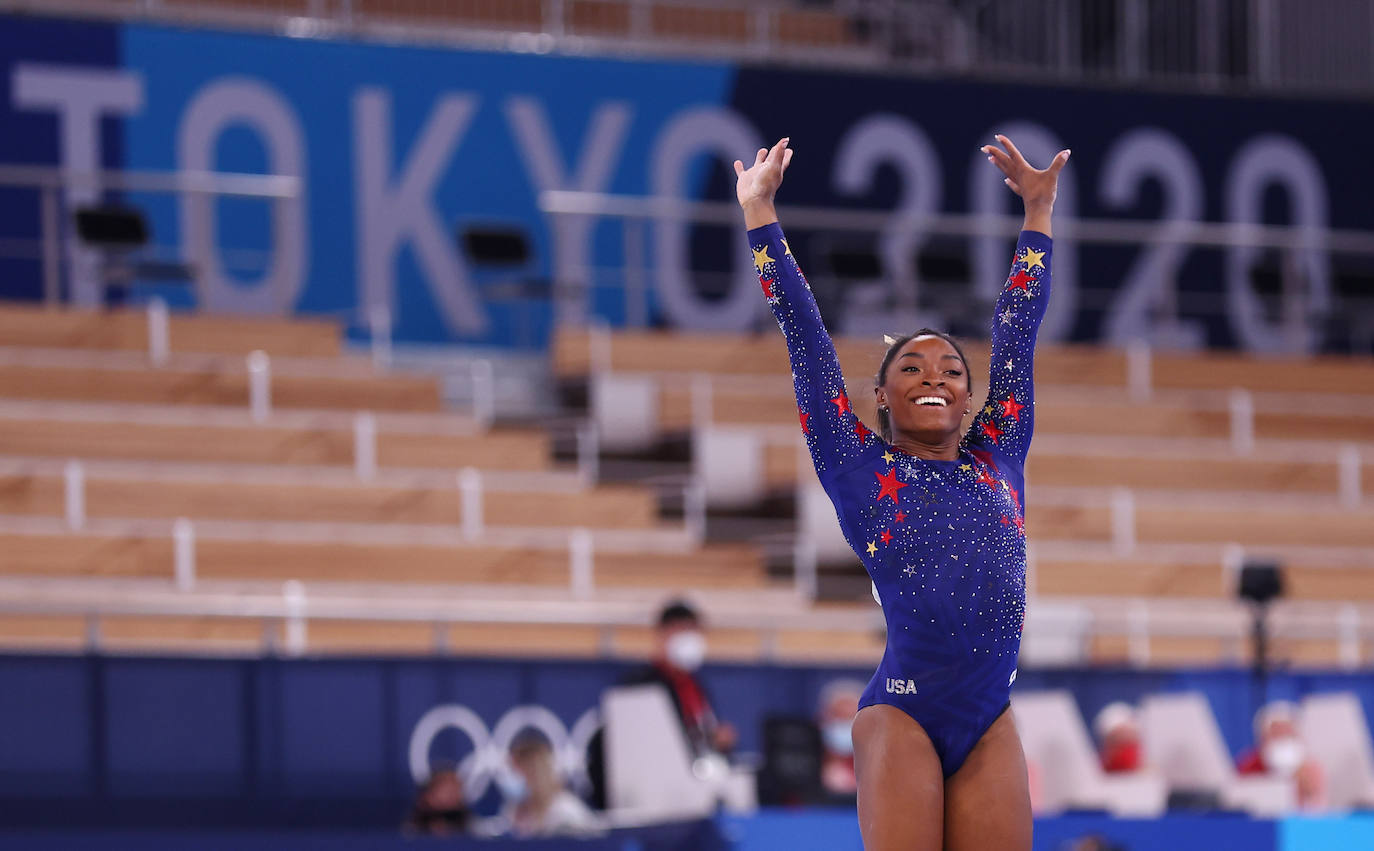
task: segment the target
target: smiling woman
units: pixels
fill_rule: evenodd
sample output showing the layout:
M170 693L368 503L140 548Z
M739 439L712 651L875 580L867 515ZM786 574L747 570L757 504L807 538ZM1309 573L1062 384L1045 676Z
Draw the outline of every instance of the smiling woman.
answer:
M1025 609L1024 465L1033 427L1033 352L1050 289L1050 219L1059 174L1069 154L1062 151L1045 171L1030 167L1009 139L999 135L1001 146L982 149L1026 205L1026 219L993 322L989 401L964 431L972 390L966 357L950 337L928 328L892 342L878 371L875 387L882 433L876 436L853 414L842 371L812 294L778 222L772 200L792 155L787 139L758 152L750 169L736 161L737 187L762 288L788 345L800 420L820 482L833 502L842 530L870 574L887 622L888 640L883 659L864 693L853 727L860 825L868 851L887 849L1030 849L1031 821L1027 774L1018 734L1007 712Z

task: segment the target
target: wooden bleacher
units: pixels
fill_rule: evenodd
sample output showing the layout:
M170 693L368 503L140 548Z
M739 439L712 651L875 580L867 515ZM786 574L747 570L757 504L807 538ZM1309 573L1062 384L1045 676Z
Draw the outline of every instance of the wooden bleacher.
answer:
M175 570L172 519L193 521L197 589L297 580L326 596L360 583L424 600L437 588L489 588L508 597L542 589L566 597L571 571L568 531L585 527L594 542L593 577L599 594L631 593L653 601L681 588L775 594L758 551L749 545L695 546L674 524L661 521L656 491L633 485L588 486L553 459L551 434L539 428L484 429L465 415L439 412L437 379L375 371L370 362L341 353L337 327L327 322L171 317L171 356L157 368L147 360L147 318L138 312L79 313L0 305L0 553L0 582L115 582L114 595L169 587ZM276 619L188 614L105 613L93 621L79 613L0 611L0 647L83 648L94 630L105 649L137 651L175 648L222 652L262 652L281 642ZM365 619L311 618L308 652L505 652L596 654L606 649L595 624L450 624L437 645L432 624ZM249 409L246 354L257 348L271 353L272 412L256 422ZM365 481L355 471L355 415L370 411L376 434L376 471ZM481 534L469 540L458 471L469 467L482 470ZM82 465L83 527L66 528L66 464L73 459Z
M1374 603L1374 499L1349 503L1343 463L1351 449L1363 457L1355 471L1367 494L1374 479L1374 363L1361 359L1313 358L1300 369L1264 369L1262 362L1239 355L1150 353L1148 396L1130 384L1132 366L1126 352L1071 346L1042 346L1037 352L1036 447L1028 467L1028 488L1032 493L1026 527L1032 543L1059 554L1079 546L1092 554L1069 558L1041 555L1034 564L1034 593L1054 600L1077 597L1224 600L1234 595L1234 567L1223 564L1228 547L1238 544L1248 553L1277 556L1287 565L1290 599L1324 605ZM656 420L664 437L691 433L703 420L718 428L753 430L762 440L766 487L772 495L791 493L811 472L798 435L785 348L776 334L723 336L630 331L601 336L573 330L559 335L554 345L554 369L567 383L587 382L597 369L657 379ZM835 347L846 369L848 392L858 415L873 425L872 379L864 371L876 365L884 349L879 341L839 339ZM1160 635L1151 655L1154 662L1205 661L1237 657L1225 641ZM1132 497L1133 552L1114 552L1113 492L1127 488ZM1279 655L1303 663L1334 663L1335 641L1290 642ZM1248 448L1235 443L1233 398L1242 390L1253 412ZM977 395L986 394L986 347L967 345ZM1124 659L1125 639L1111 635L1093 643L1091 656ZM842 570L860 572L856 561Z

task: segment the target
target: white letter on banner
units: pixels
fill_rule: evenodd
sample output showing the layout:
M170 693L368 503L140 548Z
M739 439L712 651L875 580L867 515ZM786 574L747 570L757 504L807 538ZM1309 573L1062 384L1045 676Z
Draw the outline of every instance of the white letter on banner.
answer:
M656 288L666 314L675 326L699 330L742 331L750 328L767 303L759 297L752 259L745 241L739 239L727 297L718 301L706 301L697 297L691 280L689 243L690 221L663 216L655 228L657 263ZM729 164L736 159L751 159L762 143L757 132L735 112L711 106L684 111L667 124L657 138L651 170L652 194L672 200L689 200L691 196L685 185L693 158L704 153L714 154Z
M1070 332L1077 308L1077 261L1075 245L1071 239L1056 237L1053 264L1053 293L1039 335L1040 340L1060 340ZM1005 283L1010 268L1014 239L1011 235L985 234L975 238L972 267L975 291L990 305L995 301ZM1018 216L1022 211L1020 200L1003 182L1004 174L979 151L975 151L970 172L970 201L973 212L982 214L1005 213L1010 209ZM1063 147L1053 132L1039 124L1019 121L996 125L996 131L1010 138L1033 166L1045 167ZM1060 176L1055 207L1056 218L1072 218L1076 213L1076 191L1072 159ZM998 144L990 131L979 137L982 144Z
M478 102L474 96L450 94L440 98L396 180L389 180L393 158L391 132L391 96L384 88L365 88L354 96L355 172L358 267L363 311L382 306L392 312L396 283L395 256L405 242L411 243L446 325L452 332L475 335L488 329L488 316L471 283L465 267L455 249L453 239L434 204L432 192L470 122Z
M938 157L927 135L908 119L896 115L882 114L868 117L850 129L839 145L833 179L837 188L849 196L872 191L882 165L891 164L901 176L901 192L895 212L882 236L882 250L885 268L899 305L912 310L917 308L919 294L916 255L926 238L913 218L931 214L939 209L942 198L942 180Z
M599 193L608 189L630 123L631 111L627 104L616 102L603 104L597 109L580 158L571 177L564 165L544 111L536 98L515 97L506 101L505 112L537 191L566 190ZM555 306L559 311L558 322L583 322L586 313L580 309L567 315L562 312L571 305L586 306L589 296L583 289L593 284L590 259L590 235L595 222L593 217L563 214L551 217L551 228L554 238L554 285L560 290L566 287L575 298L562 297L555 291Z
M1320 341L1319 320L1330 311L1331 268L1325 237L1328 221L1328 196L1321 167L1306 148L1288 136L1264 135L1247 142L1237 154L1228 173L1226 188L1226 219L1233 223L1262 223L1264 194L1271 185L1282 187L1289 202L1293 227L1302 228L1302 249L1283 253L1284 282L1306 286L1300 297L1291 298L1286 290L1280 297L1284 314L1278 324L1266 321L1261 300L1255 295L1250 277L1251 268L1262 250L1255 246L1232 246L1227 253L1227 314L1242 346L1254 352L1312 352Z
M19 63L12 72L12 98L16 107L32 111L49 110L57 113L61 167L69 173L91 173L101 168L100 117L134 114L144 107L143 79L136 73L111 69ZM79 245L74 234L69 232L66 237L71 299L76 305L93 306L102 303L97 254ZM98 201L101 195L100 187L94 181L67 185L64 198L68 211Z
M1204 214L1204 190L1195 159L1176 136L1159 128L1137 128L1115 141L1106 156L1099 191L1105 204L1121 209L1137 202L1147 179L1156 178L1165 195L1158 229L1161 235L1186 236ZM1197 348L1205 342L1197 322L1181 323L1177 314L1177 294L1178 274L1190 250L1186 242L1142 243L1140 255L1118 293L1104 323L1103 340L1119 346L1137 340L1168 348ZM1173 306L1171 314L1164 316L1163 306Z
M250 286L235 280L224 267L217 239L216 210L220 197L203 193L184 193L179 197L184 256L196 266L196 286L200 306L211 311L264 314L283 314L292 312L306 277L306 232L304 187L299 198L276 199L273 203L271 262L261 279ZM176 141L179 169L194 172L215 171L214 153L217 141L227 128L238 124L254 131L266 149L268 174L303 178L305 173L303 134L296 114L279 93L260 81L244 78L225 78L209 84L195 94L182 119Z

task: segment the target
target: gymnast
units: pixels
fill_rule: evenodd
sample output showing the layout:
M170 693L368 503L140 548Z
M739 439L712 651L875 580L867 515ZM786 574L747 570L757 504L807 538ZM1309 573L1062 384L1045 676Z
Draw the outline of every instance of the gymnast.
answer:
M872 578L889 633L883 658L865 691L853 727L860 827L867 851L994 849L1030 849L1032 824L1025 759L1009 708L1025 610L1024 463L1033 428L1033 350L1050 292L1051 218L1059 174L1070 154L1062 150L1044 171L1030 166L1008 137L997 135L998 143L981 149L1024 203L1025 219L1010 271L994 310L988 401L964 432L962 419L972 412L973 388L966 357L956 341L941 332L925 328L891 342L876 373L875 390L880 434L871 432L853 411L836 353L809 288L778 222L773 200L793 153L786 138L758 152L751 168L736 160L737 188L761 285L788 345L801 424L819 480L835 507L841 528Z

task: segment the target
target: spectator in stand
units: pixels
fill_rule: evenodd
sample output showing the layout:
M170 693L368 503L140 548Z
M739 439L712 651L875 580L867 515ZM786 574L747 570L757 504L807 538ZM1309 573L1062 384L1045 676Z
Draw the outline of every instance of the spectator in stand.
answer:
M700 616L691 606L682 601L674 601L663 608L657 620L654 655L649 665L631 673L621 684L630 685L657 683L666 689L674 705L690 745L698 757L710 754L730 754L737 742L737 732L731 724L719 720L713 710L708 692L697 677L697 672L706 659L707 645Z
M1256 745L1240 755L1237 760L1237 772L1241 774L1264 774L1292 779L1295 784L1298 803L1303 810L1322 810L1326 805L1325 775L1320 765L1309 754L1297 731L1297 707L1286 701L1276 701L1263 706L1256 714L1254 721Z
M504 777L501 782L505 802L492 832L505 833L517 838L527 838L593 835L601 830L600 822L583 801L566 788L558 772L552 745L544 735L534 730L526 730L516 736L508 750L512 773Z
M1139 725L1135 710L1125 702L1113 702L1104 707L1097 715L1094 721L1094 731L1098 739L1102 771L1111 774L1136 772L1143 768L1143 759Z
M824 789L831 796L853 798L857 793L857 781L854 764L852 727L866 683L853 680L836 680L829 683L822 689L819 701L817 720L821 735L822 747L821 782Z
M428 779L422 787L415 803L403 826L404 833L415 835L438 836L451 836L465 833L468 828L470 813L465 802L461 780L452 767L433 768Z

